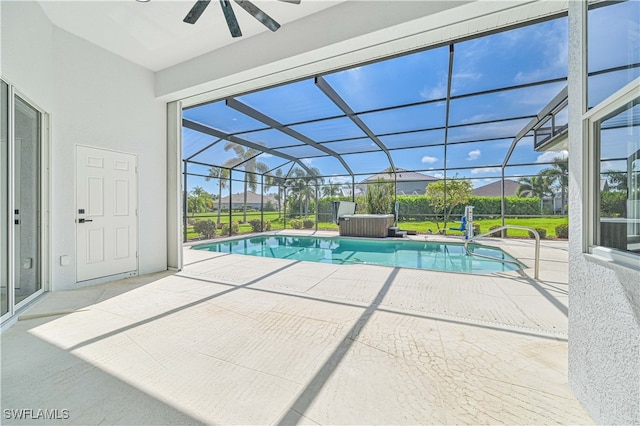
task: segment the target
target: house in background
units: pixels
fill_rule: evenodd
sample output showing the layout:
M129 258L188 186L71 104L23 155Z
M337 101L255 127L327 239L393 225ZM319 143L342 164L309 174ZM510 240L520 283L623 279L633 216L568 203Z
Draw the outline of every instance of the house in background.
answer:
M481 196L502 197L502 186L501 181L496 181L486 185L478 187L473 189L472 194L474 196ZM517 190L519 183L515 181L508 179L504 179L504 196L516 196Z
M397 168L395 179L393 173L383 171L368 177L356 186L363 194L366 193L368 185L380 181L380 180L392 183L395 181L396 185L396 195L424 195L427 185L432 182L438 181L439 179L428 175L399 168Z
M277 206L277 201L276 196L266 193L262 199L261 195L251 191L247 191L246 196L246 204L247 208L251 208L257 210L261 209L262 201L265 205L270 201L274 206ZM231 197L227 196L221 198L221 210L229 210L229 203L231 200L231 209L242 209L245 203L245 198L244 193L231 194Z
M341 187L340 189L341 195L340 193L341 196L350 197L353 195L353 197L358 197L364 195L364 194L359 187L355 187L355 188L352 193L352 188L350 187Z

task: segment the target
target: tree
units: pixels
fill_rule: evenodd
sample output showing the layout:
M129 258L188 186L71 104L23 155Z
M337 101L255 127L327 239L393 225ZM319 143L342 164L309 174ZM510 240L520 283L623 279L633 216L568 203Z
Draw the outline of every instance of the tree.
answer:
M531 177L527 177L519 179L519 185L515 194L519 197L537 197L542 199L547 196L551 196L553 192L551 188L552 183L548 176L535 176Z
M275 175L269 175L267 180L269 187L273 186L277 186L278 193L277 196L277 200L278 219L281 215L281 207L283 195L283 189L285 185L285 178L283 174L282 169L278 168Z
M213 199L211 195L201 187L198 186L193 188L189 195L187 200L189 209L192 213L192 217L196 213L202 213L206 212L208 208L211 209L213 205Z
M216 167L214 166L209 168L209 176L204 179L207 181L216 178L218 179L219 193L218 198L217 221L218 225L221 221L221 208L222 190L227 187L227 182L230 176L230 170L225 168Z
M366 212L370 214L388 214L392 212L393 208L392 206L394 195L393 189L394 185L383 179L378 179L375 183L370 184L364 197L365 199Z
M310 170L312 173L310 174L303 170L298 168L294 168L291 173L292 177L290 186L291 192L291 205L297 204L299 208L300 217L307 217L309 212L309 205L310 199L315 195L315 187L323 183L323 179L319 177L320 173L319 169L311 166Z
M245 173L244 184L243 222L246 223L247 207L247 193L250 188L254 193L257 188L257 173L266 173L269 169L267 165L258 161L256 157L263 152L252 148L245 148L244 146L231 142L227 142L224 147L225 151L234 150L236 157L226 161L223 165L229 169L239 167L243 169Z
M563 157L564 158L555 158L551 167L541 171L538 175L541 176L546 176L550 178L551 185L555 187L561 193L561 214L564 215L565 211L566 195L568 187L568 159Z
M331 183L331 182L328 184L323 186L321 190L322 197L331 197L336 196L340 194L340 185L336 183Z
M430 201L433 209L436 214L436 224L439 228L438 214L442 214L445 232L452 212L457 206L467 204L472 193L473 186L470 180L466 179L457 179L457 174L452 180L441 180L427 185L425 192Z

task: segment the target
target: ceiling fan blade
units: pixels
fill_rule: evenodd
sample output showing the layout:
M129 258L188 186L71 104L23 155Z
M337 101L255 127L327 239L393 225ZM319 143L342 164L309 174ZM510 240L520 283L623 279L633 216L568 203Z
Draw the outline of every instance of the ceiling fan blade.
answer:
M223 11L224 16L232 36L234 38L243 36L241 31L230 2L229 0L219 0Z
M186 16L183 21L190 24L195 24L209 4L211 0L198 0Z
M281 25L275 21L264 12L248 0L234 0L236 3L253 16L264 25L272 31L276 31Z
M301 2L301 0L279 0L279 1L295 4L300 4Z

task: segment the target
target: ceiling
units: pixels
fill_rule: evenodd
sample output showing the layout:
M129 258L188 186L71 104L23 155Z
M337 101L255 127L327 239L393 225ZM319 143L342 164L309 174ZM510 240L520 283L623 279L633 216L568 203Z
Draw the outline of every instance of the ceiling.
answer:
M268 31L263 25L232 1L233 7L243 34L242 38L232 38L218 2L212 2L195 25L184 23L183 19L194 4L196 0L184 0L174 1L152 0L146 3L133 0L112 1L40 1L41 7L54 25L148 69L158 71L195 57ZM299 5L273 0L252 0L256 5L283 26L289 23L339 4L346 0L303 0Z

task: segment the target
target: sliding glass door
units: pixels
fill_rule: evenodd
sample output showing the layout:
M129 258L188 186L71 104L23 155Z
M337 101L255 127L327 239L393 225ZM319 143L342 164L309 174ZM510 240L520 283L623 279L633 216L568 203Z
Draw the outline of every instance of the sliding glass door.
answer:
M14 132L15 136L13 154L14 165L13 169L14 181L14 256L15 260L14 277L15 303L18 304L41 288L40 264L41 254L40 245L41 236L40 223L40 149L41 143L40 128L41 118L39 112L19 97L15 95L14 102Z
M20 306L28 302L29 298L42 290L42 178L41 174L42 156L42 113L23 98L16 94L11 86L0 80L1 87L0 110L0 204L0 259L1 313L3 319L10 317Z

